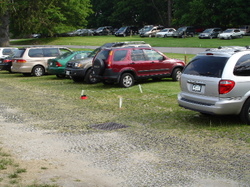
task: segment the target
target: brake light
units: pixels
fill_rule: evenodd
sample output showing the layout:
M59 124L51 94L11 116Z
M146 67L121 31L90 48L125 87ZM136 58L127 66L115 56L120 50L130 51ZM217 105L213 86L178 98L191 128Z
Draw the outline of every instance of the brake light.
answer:
M12 61L13 60L6 59L2 61L4 62L2 63L8 63Z
M235 82L231 80L221 80L219 83L219 94L226 94L230 92L234 87L235 86Z
M27 61L23 59L18 59L14 61L17 63L26 63Z
M56 66L59 67L63 67L61 66L63 65L58 62L56 62Z
M212 53L206 53L206 55L211 56L214 54Z
M113 52L112 49L109 53L109 55L107 61L107 68L111 68L111 65L113 56Z

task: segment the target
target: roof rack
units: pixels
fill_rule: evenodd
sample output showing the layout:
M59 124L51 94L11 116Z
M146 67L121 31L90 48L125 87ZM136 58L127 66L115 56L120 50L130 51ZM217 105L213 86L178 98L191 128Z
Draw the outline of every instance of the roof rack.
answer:
M112 47L117 47L131 44L147 44L143 41L128 41L124 42L119 42L115 43Z
M237 52L244 51L250 49L250 47L248 46L219 46L218 48L214 48L208 49L205 51L210 51L217 52L215 51L222 52L228 52L232 53L233 52Z

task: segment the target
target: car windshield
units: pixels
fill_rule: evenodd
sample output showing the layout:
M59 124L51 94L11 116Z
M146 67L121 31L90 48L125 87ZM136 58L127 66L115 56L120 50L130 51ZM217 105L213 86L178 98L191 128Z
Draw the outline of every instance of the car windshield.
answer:
M176 31L180 31L178 32L185 30L185 27L182 27L180 28Z
M159 32L168 32L170 30L168 29L164 29Z
M100 27L96 30L99 31L104 29L104 27Z
M74 53L70 51L71 52L67 52L59 56L58 59L62 59L66 58L72 54Z
M230 33L234 31L231 29L227 29L229 30L226 30L222 33Z
M206 29L206 30L202 32L204 33L210 33L214 30L212 29Z
M213 77L220 78L222 75L223 70L228 59L228 57L202 56L196 56L195 58L191 60L191 61L186 67L183 72L183 74L188 74L202 76Z
M127 27L122 27L117 31L121 32L125 30L126 28Z

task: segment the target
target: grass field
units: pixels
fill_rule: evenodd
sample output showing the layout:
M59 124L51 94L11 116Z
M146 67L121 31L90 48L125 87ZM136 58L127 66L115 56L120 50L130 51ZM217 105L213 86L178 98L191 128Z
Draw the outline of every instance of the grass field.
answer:
M246 46L250 45L250 36L245 36L242 38L229 40L211 39L200 39L196 36L197 37L189 37L184 39L182 38L174 38L170 37L166 38L152 38L146 37L142 38L138 36L126 37L104 36L85 36L83 37L65 37L51 38L31 39L19 40L11 41L11 45L35 45L66 45L99 46L103 44L108 42L131 41L144 41L150 44L154 47L196 47L209 48L221 46Z

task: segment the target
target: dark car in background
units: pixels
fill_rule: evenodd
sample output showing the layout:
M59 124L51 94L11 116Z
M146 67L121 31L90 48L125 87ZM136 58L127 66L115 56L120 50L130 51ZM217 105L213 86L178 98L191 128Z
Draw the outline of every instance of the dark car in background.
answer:
M104 35L109 35L113 34L113 27L111 26L102 26L104 27L99 27L99 28L93 31L93 35L97 36Z
M176 38L184 38L188 36L189 36L193 37L195 34L195 27L193 26L184 26L179 28L173 33L173 37Z
M2 47L4 48L0 48L0 70L5 70L11 72L12 60L12 59L17 51L18 51L18 48Z
M123 27L122 27L115 32L115 36L124 36L122 37L134 35L138 34L138 28L134 26L125 26Z
M220 28L209 28L203 31L203 32L199 34L199 39L209 38L210 39L217 38L218 36L222 31L222 29Z

